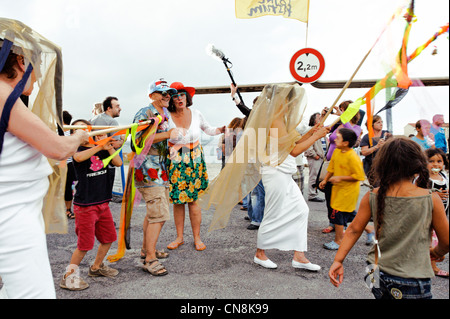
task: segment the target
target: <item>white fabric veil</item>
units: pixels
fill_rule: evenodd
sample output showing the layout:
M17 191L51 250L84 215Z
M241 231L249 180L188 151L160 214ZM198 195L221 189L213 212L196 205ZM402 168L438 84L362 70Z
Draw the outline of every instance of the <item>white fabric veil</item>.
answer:
M19 21L5 18L0 18L0 48L5 44L4 40L8 40L13 43L11 50L13 53L24 56L26 64L31 63L39 88L38 92L33 99L34 103L28 107L50 128L56 132L59 125L62 129L62 55L60 47L54 44L38 33ZM44 200L44 205L43 212L46 229L46 233L67 233L67 218L65 215L64 192L66 174L67 168L64 161L60 162L49 159L49 163L53 169L53 174L49 176L50 184L49 190Z
M243 134L220 174L211 182L208 188L200 198L201 209L208 209L212 206L216 208L209 231L226 227L233 207L243 198L252 191L261 179L260 169L262 165L276 166L282 163L293 149L300 136L296 129L302 119L306 104L306 98L305 89L297 84L292 85L286 84L273 84L265 87L252 109ZM273 121L281 119L287 131L282 134L273 131Z

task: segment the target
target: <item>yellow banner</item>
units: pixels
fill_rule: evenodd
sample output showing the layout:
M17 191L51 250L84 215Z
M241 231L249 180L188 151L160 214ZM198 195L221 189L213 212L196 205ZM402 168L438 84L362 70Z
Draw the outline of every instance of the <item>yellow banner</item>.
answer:
M309 0L235 0L236 17L242 19L247 19L256 18L267 15L283 16L284 17L298 20L304 22L308 22L309 8Z

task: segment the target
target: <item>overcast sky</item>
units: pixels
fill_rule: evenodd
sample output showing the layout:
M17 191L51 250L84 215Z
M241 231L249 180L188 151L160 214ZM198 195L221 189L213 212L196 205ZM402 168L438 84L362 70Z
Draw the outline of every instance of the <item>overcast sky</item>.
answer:
M76 118L90 119L92 105L109 95L118 96L123 111L117 121L122 124L131 123L134 114L149 103L147 89L150 82L161 77L171 83L177 81L196 87L229 85L230 80L223 64L207 55L205 49L210 42L221 49L233 63L233 74L239 85L294 81L289 69L289 62L293 54L307 45L321 52L325 60L325 71L319 81L341 80L346 82L375 41L401 1L395 0L311 0L308 39L306 44L306 24L295 20L271 16L254 19L236 19L234 8L235 0L140 0L118 1L96 0L0 0L0 16L20 20L62 48L64 64L64 106ZM434 113L443 113L447 123L449 119L449 87L429 88L412 88L405 99L393 109L394 133L402 135L404 126L421 118L431 119ZM417 21L412 27L408 53L425 42L443 25L449 21L449 0L415 0ZM408 66L411 78L449 77L449 34L442 36ZM242 115L233 104L228 94L213 95L195 95L193 107L198 108L210 123L217 126L228 124L234 117ZM341 90L320 90L305 84L308 96L308 106L305 117L333 103ZM379 63L379 56L374 52L356 75L356 79L380 79L387 73ZM369 89L348 89L341 98L356 100ZM248 107L256 94L242 94ZM374 108L380 109L384 104L383 95ZM436 45L438 55L430 55Z

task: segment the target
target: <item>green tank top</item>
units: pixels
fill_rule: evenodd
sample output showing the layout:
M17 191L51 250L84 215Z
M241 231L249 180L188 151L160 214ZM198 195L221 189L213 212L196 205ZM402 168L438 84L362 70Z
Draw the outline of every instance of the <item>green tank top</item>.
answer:
M394 197L386 196L384 217L378 240L381 255L379 258L378 263L380 270L392 275L404 278L430 278L435 276L431 266L429 250L431 241L432 226L431 228L433 205L431 191L428 195L415 197ZM371 192L369 203L375 227L377 223L376 211L377 207L376 202L377 194ZM374 265L375 257L375 244L368 255L368 262Z

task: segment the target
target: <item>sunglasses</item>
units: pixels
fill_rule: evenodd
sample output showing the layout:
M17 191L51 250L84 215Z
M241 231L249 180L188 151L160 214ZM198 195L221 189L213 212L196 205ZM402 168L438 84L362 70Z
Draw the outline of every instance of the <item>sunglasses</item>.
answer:
M171 95L171 96L173 99L182 98L184 96L186 96L186 92L179 92L179 93Z
M163 92L157 91L155 91L155 93L159 93L160 94L164 97L168 97L169 96L170 98L170 93L169 93L166 91L161 91Z

